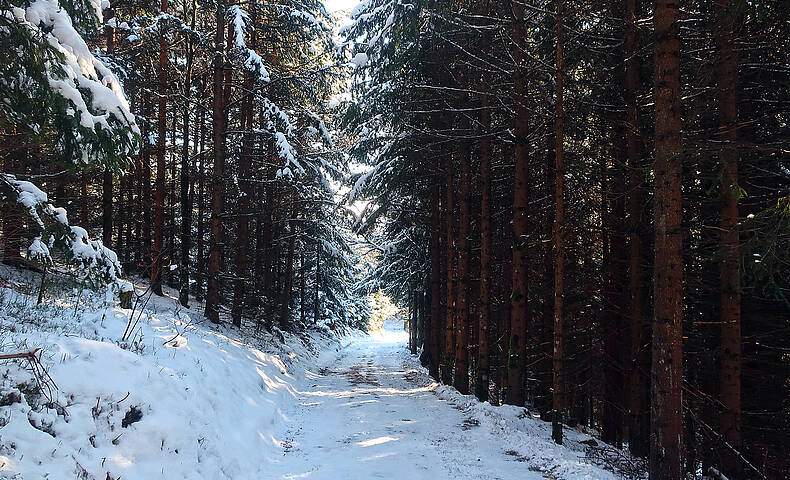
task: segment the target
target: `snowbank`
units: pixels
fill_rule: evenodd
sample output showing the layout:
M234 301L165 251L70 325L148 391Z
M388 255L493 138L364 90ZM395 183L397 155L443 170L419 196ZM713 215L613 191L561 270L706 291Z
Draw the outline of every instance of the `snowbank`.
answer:
M35 280L19 278L22 274L0 265L0 352L5 353L42 348L42 361L58 388L51 403L39 392L25 360L3 361L0 366L0 478L23 479L214 479L265 478L266 457L283 455L281 440L287 418L281 407L292 404L305 369L321 360L316 344L325 347L323 355L333 355L341 344L327 333L314 332L305 340L286 334L284 344L270 337L261 339L241 338L237 330L208 328L202 315L179 306L174 297L152 298L143 312L121 309L104 296L68 289L59 284L49 287L53 297L36 307L34 292L24 291ZM120 341L131 314L141 319L128 341Z

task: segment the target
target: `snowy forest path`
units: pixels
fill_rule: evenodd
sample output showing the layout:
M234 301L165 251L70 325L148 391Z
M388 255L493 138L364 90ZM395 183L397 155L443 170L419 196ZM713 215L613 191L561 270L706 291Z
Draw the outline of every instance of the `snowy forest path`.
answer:
M299 392L299 399L292 411L283 412L291 424L282 443L283 457L271 460L272 479L361 479L388 478L405 480L418 479L479 479L544 478L539 472L530 471L512 452L501 438L465 414L461 408L435 394L436 385L406 349L406 332L390 329L366 338L356 339L331 363L308 375L305 391Z

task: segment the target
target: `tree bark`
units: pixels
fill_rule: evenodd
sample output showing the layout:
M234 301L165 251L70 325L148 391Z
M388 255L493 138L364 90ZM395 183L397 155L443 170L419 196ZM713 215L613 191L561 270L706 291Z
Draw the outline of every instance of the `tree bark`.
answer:
M280 307L279 324L281 329L286 331L290 330L290 303L292 291L295 247L296 235L296 218L297 214L296 207L294 207L289 222L289 239L286 263L285 280Z
M454 387L462 394L469 394L469 388L469 294L470 278L469 271L470 257L469 232L471 219L470 210L470 146L466 141L460 145L458 157L460 166L459 185L459 216L457 242L458 256L457 275L455 329L455 352ZM469 128L465 125L461 129L465 131Z
M225 34L225 2L221 0L217 3L216 16L217 27L215 37L216 51L214 61L213 84L213 133L214 163L211 184L212 193L211 199L210 238L207 278L208 277L206 297L205 316L214 323L219 323L219 304L220 296L219 287L220 257L222 244L221 219L223 208L224 185L223 178L225 158L225 122L224 118L225 96L223 77L224 64L223 57Z
M624 48L625 80L625 120L628 190L627 201L629 256L628 278L630 297L629 308L630 346L628 411L630 416L629 423L629 451L637 457L647 457L649 453L650 349L648 348L650 325L645 306L646 300L645 288L646 278L644 262L645 253L644 240L645 181L645 167L642 155L639 109L637 101L641 85L640 73L639 44L636 23L639 0L624 0L625 33Z
M165 182L166 170L165 158L167 91L167 66L168 46L166 38L163 34L160 40L158 71L159 84L158 88L157 147L157 163L154 208L154 241L152 255L151 285L154 293L159 296L163 296L162 285L162 268L164 253L163 243L164 235L164 208L166 192ZM168 10L168 0L161 0L161 11L166 14Z
M507 354L507 388L505 396L505 402L512 405L522 406L525 400L523 383L525 366L527 322L528 265L526 236L528 232L529 183L528 120L526 104L527 83L524 68L524 51L526 44L524 18L524 4L513 0L511 6L514 17L513 28L513 46L512 55L515 65L513 95L513 101L515 105L514 131L515 139L515 161L513 215L512 287L510 298L510 330Z
M316 267L315 274L314 297L314 304L313 321L316 325L320 318L320 299L319 295L320 281L320 255L321 247L319 242L316 246Z
M430 256L431 260L430 281L431 302L430 313L431 322L430 333L430 348L429 373L435 380L439 382L440 345L443 322L441 315L441 267L440 234L441 227L440 212L441 207L440 203L441 193L438 179L435 179L432 191L431 215Z
M234 293L232 311L232 317L234 325L241 326L241 318L246 298L245 287L248 275L248 264L250 201L254 189L251 181L251 161L254 138L251 132L254 112L253 80L250 72L245 72L243 89L246 94L242 103L241 116L243 135L241 153L238 166L238 179L240 194L238 201L238 218L236 242ZM256 46L257 10L253 4L251 19L254 27L250 34L250 45Z
M205 147L206 129L205 120L205 110L201 110L200 121L200 143L198 173L198 189L197 200L198 206L197 219L196 272L195 270L196 283L195 294L196 300L202 301L204 292L203 284L204 280L205 262L204 256L205 246L205 223L204 219L205 201L205 187L204 183L206 166L205 165L206 152Z
M179 279L180 281L179 300L182 306L188 307L189 297L189 262L191 242L191 228L192 204L190 194L190 175L189 134L190 130L192 71L194 52L194 48L190 40L186 46L187 51L186 60L186 68L184 84L185 98L185 103L183 125L183 140L181 160L180 182L181 214L181 246ZM195 29L197 10L197 3L193 0L190 23L191 29Z
M734 46L735 38L735 27L739 22L739 15L745 7L744 0L716 0L716 37L717 47L716 68L718 83L719 137L723 145L720 152L721 176L720 248L723 260L720 279L721 311L720 395L723 408L720 424L724 439L733 449L741 450L741 314L739 231L737 227L740 218L738 204L739 199L737 133L738 116L737 99L739 60ZM722 472L730 478L742 477L742 462L730 448L722 448Z
M481 93L480 98L481 105L480 120L483 135L480 141L480 180L481 200L480 221L481 239L480 262L480 309L478 325L478 352L475 385L475 395L482 402L487 401L489 396L489 327L491 319L491 289L492 285L491 256L492 239L491 222L491 142L490 137L491 115L487 93ZM487 37L484 36L483 51L487 50ZM482 92L486 92L486 80L484 76Z
M683 297L682 274L683 267L682 248L682 155L680 93L678 3L673 0L655 0L654 17L655 40L654 81L655 127L655 185L654 212L655 234L654 301L652 338L651 395L651 432L650 477L664 480L680 480L682 476L681 461L682 443L682 301Z
M113 174L111 169L106 168L103 174L102 195L102 243L109 248L113 248L112 243L113 213Z
M455 252L454 247L455 243L454 212L455 203L453 177L453 155L449 151L445 155L444 171L445 175L445 194L446 204L444 210L445 235L446 243L444 250L446 261L446 301L444 339L444 345L440 370L441 383L451 386L452 380L454 357L454 334L455 312L455 271L454 266Z
M563 317L565 248L564 244L565 230L564 207L564 135L563 84L564 80L563 67L563 0L557 0L556 7L556 31L557 41L555 82L556 88L555 111L555 206L554 241L556 258L554 273L553 376L553 393L552 438L556 443L561 445L563 441L562 423L564 418L565 402L564 387L564 360Z

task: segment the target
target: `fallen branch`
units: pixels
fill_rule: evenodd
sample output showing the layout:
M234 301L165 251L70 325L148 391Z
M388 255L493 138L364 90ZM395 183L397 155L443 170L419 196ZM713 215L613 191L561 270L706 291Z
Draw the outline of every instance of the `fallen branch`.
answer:
M38 387L41 393L50 403L54 403L54 392L58 390L57 385L41 363L40 358L41 349L37 348L31 351L9 354L0 354L0 360L21 359L27 359L29 363Z

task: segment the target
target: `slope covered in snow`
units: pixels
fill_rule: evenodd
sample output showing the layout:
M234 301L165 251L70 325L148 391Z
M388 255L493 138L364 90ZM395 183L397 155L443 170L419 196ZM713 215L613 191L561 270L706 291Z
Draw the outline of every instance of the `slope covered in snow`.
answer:
M570 430L566 447L553 445L548 426L521 408L492 406L435 383L404 346L407 338L401 324L387 321L381 333L340 337L319 328L300 338L287 334L244 339L237 330L209 327L201 314L180 307L174 297L150 298L145 308L119 309L112 297L65 288L61 282L48 286L49 296L40 307L35 304L34 278L0 265L0 326L3 353L41 348L42 362L58 387L51 403L36 387L25 360L4 361L0 367L0 479L282 479L395 478L424 479L520 478L609 479L615 476L584 461L587 436ZM134 324L140 318L128 339L122 341L130 316Z
M51 403L37 392L25 359L0 364L0 478L49 479L236 479L268 478L266 458L282 455L281 435L291 420L282 409L293 403L306 368L312 368L321 357L315 347L320 344L325 355L333 355L340 344L336 337L314 330L305 339L285 334L285 342L267 335L260 339L242 338L237 331L206 327L204 317L193 310L182 309L174 297L151 297L128 341L120 341L132 311L118 308L114 299L51 285L48 290L53 296L37 307L35 293L23 291L34 279L23 279L5 266L0 266L0 326L3 353L41 348L42 361L58 388ZM141 314L139 304L132 323Z

